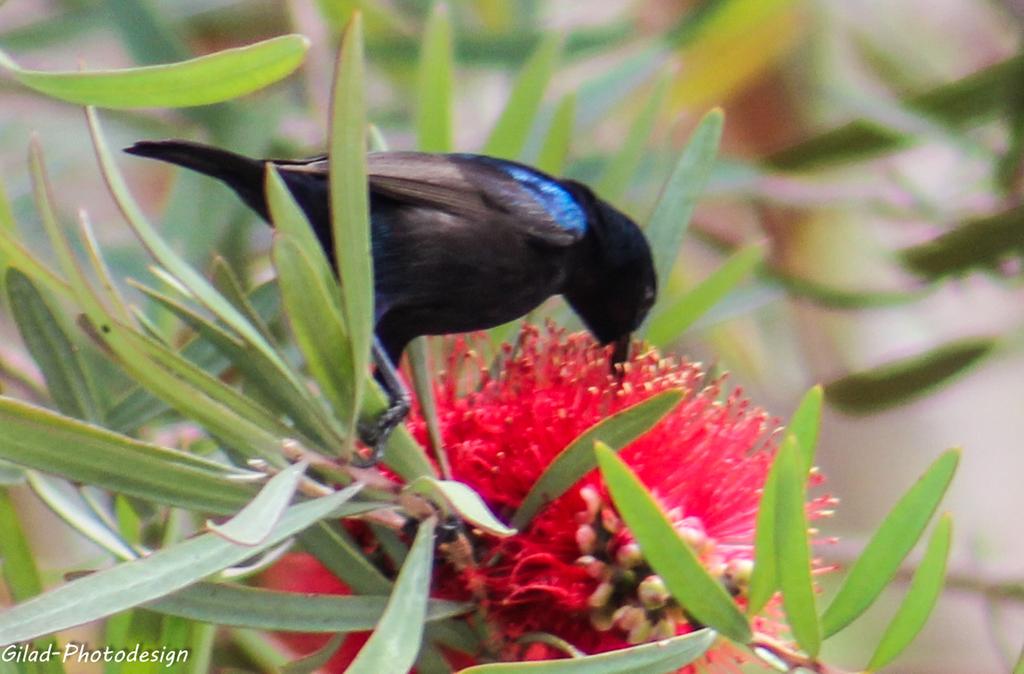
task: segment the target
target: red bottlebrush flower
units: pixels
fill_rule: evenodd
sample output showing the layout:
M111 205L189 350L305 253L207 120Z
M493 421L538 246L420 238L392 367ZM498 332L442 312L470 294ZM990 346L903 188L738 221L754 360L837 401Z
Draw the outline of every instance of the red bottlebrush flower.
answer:
M668 389L680 389L685 397L659 424L620 452L707 566L743 602L745 583L752 565L755 518L762 488L774 455L777 422L745 400L739 390L723 397L722 380L708 382L699 366L663 358L652 350L632 357L619 377L610 372L607 350L582 333L566 337L560 331L526 328L514 353L509 348L504 366L493 379L460 339L435 390L442 437L455 478L474 488L500 518L509 519L547 466L578 435L615 412ZM546 643L518 641L532 632L548 633L586 653L598 653L694 630L681 609L673 603L617 514L597 470L543 508L524 529L509 538L475 537L476 564L437 563L433 596L473 600L481 605L497 643L486 644L491 656L515 660L555 658L563 654ZM717 646L704 660L731 672L743 656L735 649ZM428 442L424 420L415 412L408 425L421 444ZM808 504L813 517L832 503L824 496ZM771 634L779 628L758 618L757 630Z

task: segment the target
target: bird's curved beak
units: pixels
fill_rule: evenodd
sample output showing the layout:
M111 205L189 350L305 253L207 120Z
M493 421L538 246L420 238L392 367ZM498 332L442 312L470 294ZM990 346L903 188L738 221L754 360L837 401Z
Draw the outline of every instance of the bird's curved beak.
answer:
M613 366L625 362L629 356L631 338L631 334L627 333L618 339L614 341L614 349L612 355L611 362Z

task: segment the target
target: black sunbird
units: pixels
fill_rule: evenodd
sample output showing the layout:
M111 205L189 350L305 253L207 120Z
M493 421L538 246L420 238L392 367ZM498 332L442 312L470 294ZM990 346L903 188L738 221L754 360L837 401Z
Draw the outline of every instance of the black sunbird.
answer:
M408 411L409 397L393 369L407 344L415 337L486 329L519 318L553 295L562 294L593 335L603 344L614 344L613 363L626 359L631 334L644 319L656 297L656 279L649 245L637 224L579 182L556 178L523 164L481 155L384 152L367 155L375 297L375 359L379 379L390 395L391 405L372 426L361 428L362 440L373 448L373 460L378 459L390 433ZM265 220L270 221L263 187L268 164L273 164L307 216L323 248L334 263L329 201L328 159L324 156L303 160L256 160L217 148L185 141L139 141L125 152L179 165L222 180Z

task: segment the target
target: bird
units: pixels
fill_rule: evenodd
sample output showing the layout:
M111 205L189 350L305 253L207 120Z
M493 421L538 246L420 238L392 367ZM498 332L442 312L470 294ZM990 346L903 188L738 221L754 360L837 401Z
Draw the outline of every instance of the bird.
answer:
M556 177L523 163L479 154L391 151L366 154L375 304L373 357L379 381L389 396L389 407L374 423L360 428L361 439L373 450L367 466L379 460L389 435L407 414L412 400L393 367L410 341L419 336L477 331L515 320L560 293L600 344L613 344L612 367L628 358L631 335L642 323L657 298L657 280L649 244L638 224L579 181ZM305 215L335 269L329 197L329 158L325 155L300 160L254 159L221 148L183 140L139 141L124 150L130 154L171 163L222 181L267 223L272 225L264 190L267 167L276 169Z

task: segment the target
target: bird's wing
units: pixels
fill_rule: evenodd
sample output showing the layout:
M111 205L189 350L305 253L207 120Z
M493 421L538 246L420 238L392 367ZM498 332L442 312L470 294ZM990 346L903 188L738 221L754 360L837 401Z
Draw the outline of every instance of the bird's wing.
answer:
M412 152L388 152L368 154L368 175L370 191L398 202L446 211L474 222L498 224L520 229L533 240L554 247L568 246L581 239L585 233L586 214L573 195L557 181L523 165L476 155L449 155ZM282 171L326 174L328 164L324 158L317 158L305 162L279 164Z

